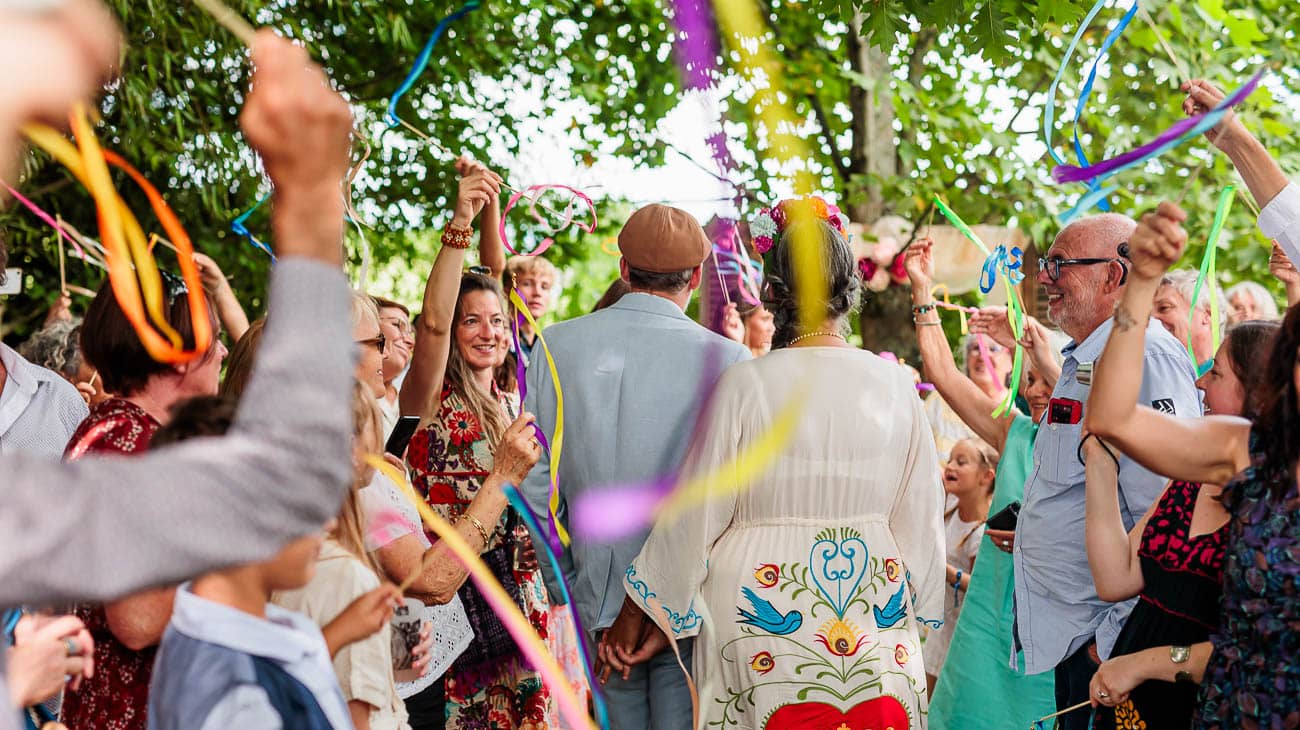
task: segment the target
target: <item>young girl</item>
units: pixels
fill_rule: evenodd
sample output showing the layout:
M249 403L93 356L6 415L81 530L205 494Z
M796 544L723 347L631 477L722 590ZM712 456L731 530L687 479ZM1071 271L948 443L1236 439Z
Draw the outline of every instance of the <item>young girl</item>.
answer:
M954 445L943 473L943 485L948 496L945 515L947 575L946 582L953 589L946 595L944 623L940 630L927 629L923 653L927 680L932 693L947 654L960 611L960 598L969 584L975 558L981 544L984 528L993 495L998 457L994 449L980 439L968 438L959 441Z
M353 487L345 499L335 527L322 545L314 577L304 588L274 594L273 600L276 604L307 615L323 626L331 621L356 598L380 586L381 570L365 549L361 512L357 489L370 481L372 469L364 465L363 455L381 452L381 424L373 393L369 387L358 383L353 396L353 410L357 436L354 443L355 477ZM394 682L390 624L365 639L332 651L335 672L357 730L410 730L406 711Z

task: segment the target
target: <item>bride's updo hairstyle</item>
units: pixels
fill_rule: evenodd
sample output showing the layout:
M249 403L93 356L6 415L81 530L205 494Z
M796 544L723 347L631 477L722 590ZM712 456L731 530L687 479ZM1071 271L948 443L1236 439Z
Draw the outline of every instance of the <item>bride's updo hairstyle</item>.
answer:
M818 312L817 320L827 319L836 321L843 335L849 334L847 316L857 310L860 302L861 279L850 244L835 225L820 217L790 222L780 227L779 236L764 257L765 267L764 285L761 297L763 305L774 316L773 348L786 347L799 333L799 320L795 246L801 235L814 241L828 287L828 301L819 293L819 302L825 313Z

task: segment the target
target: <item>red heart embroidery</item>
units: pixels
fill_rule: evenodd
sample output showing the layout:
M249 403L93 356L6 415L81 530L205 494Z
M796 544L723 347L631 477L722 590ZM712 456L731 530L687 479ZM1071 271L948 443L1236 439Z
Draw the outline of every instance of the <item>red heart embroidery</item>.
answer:
M909 717L903 705L894 697L882 696L856 705L846 713L829 704L808 702L786 705L775 711L766 722L764 730L909 730Z

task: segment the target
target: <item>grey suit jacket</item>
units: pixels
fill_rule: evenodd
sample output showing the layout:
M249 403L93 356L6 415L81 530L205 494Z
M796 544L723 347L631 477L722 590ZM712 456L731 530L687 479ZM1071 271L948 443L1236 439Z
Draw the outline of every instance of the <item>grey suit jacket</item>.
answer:
M543 333L553 355L565 399L565 438L559 466L560 518L567 525L567 504L580 494L607 485L648 480L671 473L681 463L699 406L704 377L716 379L726 367L751 356L747 348L699 326L667 298L632 292L607 309L547 328ZM623 604L623 573L644 544L648 528L613 544L595 544L576 536L562 561L580 618L588 631L610 627ZM528 368L525 409L536 415L539 426L550 436L556 427L556 396L544 355L537 351ZM537 514L545 517L550 492L549 461L545 454L521 486L523 495ZM553 602L561 600L549 567L542 560Z
M0 461L0 606L107 601L150 586L177 582L217 568L269 558L291 539L316 531L337 513L351 477L351 398L355 352L350 333L348 284L340 269L303 259L284 258L275 266L269 298L269 317L253 376L227 437L199 439L131 458L88 457L72 464L27 456L5 456ZM18 726L6 691L0 694L0 730ZM3 657L0 653L0 688L4 687Z

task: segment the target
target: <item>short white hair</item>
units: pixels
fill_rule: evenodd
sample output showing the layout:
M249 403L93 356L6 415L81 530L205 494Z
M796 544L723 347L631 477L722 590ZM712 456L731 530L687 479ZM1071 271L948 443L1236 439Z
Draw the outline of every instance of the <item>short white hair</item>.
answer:
M1279 318L1279 311L1276 301L1268 290L1262 285L1253 281L1243 281L1227 289L1226 296L1229 302L1239 295L1244 295L1250 298L1259 312L1258 319L1275 320Z
M1196 288L1196 283L1199 276L1198 271L1187 269L1178 269L1167 272L1160 281L1160 287L1172 286L1191 307ZM1221 289L1216 283L1207 280L1202 287L1199 300L1194 304L1210 313L1212 301L1217 300L1219 310L1226 320L1227 302Z

